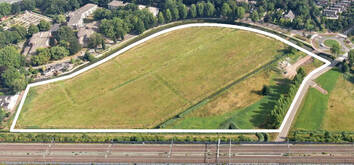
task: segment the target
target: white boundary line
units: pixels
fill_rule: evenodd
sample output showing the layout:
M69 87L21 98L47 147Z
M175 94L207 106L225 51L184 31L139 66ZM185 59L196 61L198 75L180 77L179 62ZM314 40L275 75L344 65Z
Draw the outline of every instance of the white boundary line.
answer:
M109 132L128 133L254 133L258 132L271 133L279 133L284 127L291 113L294 109L295 103L299 99L301 92L305 86L306 82L309 81L310 77L320 71L331 64L329 61L305 49L300 47L293 43L281 37L271 33L256 29L242 26L234 25L211 23L193 23L191 24L182 25L163 30L151 35L132 44L116 52L100 61L71 74L65 76L39 82L29 84L26 88L22 99L17 110L14 120L10 128L10 132L58 132L74 133L78 132L82 133L86 133L90 132L95 133L105 133ZM279 129L239 129L235 130L221 129L15 129L15 126L30 88L32 87L41 85L69 79L98 66L135 47L149 40L172 31L180 29L189 28L191 27L222 27L227 28L238 29L258 33L275 39L280 41L301 51L325 63L325 64L320 67L313 70L310 74L305 77L297 92L283 121Z

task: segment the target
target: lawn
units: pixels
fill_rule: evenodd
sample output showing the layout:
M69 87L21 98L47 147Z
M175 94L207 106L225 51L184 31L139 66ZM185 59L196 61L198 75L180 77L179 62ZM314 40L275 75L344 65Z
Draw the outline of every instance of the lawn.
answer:
M313 88L310 88L299 110L294 127L296 129L316 130L320 130L324 129L324 125L323 121L328 112L328 102L332 95L338 79L342 76L340 72L333 70L331 70L326 73L320 76L316 81L321 87L328 91L327 95L322 94L317 90Z
M335 45L338 45L339 48L340 46L340 44L338 42L338 41L331 39L327 39L329 40L325 40L324 43L325 45L331 48L332 47Z
M199 27L179 30L165 34L149 41L133 49L98 67L71 79L54 83L31 88L15 128L152 128L183 111L192 105L257 68L271 61L280 54L280 50L284 48L284 44L273 39L245 31L225 28L207 27Z

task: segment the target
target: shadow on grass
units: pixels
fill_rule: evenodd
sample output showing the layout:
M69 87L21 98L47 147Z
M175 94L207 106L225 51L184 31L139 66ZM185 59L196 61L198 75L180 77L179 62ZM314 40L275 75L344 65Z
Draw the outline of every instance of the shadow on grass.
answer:
M251 122L257 127L260 128L264 128L268 127L265 124L265 123L267 119L266 118L271 111L274 107L281 94L285 94L288 93L289 87L290 89L291 80L285 78L283 79L275 79L276 84L271 86L270 87L271 93L267 96L265 103L261 103L259 109L260 110L255 111L256 114L252 116Z

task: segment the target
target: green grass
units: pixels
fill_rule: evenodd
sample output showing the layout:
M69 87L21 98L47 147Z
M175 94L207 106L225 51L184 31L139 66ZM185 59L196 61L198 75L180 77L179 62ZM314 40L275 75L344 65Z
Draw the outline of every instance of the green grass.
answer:
M255 69L273 60L284 46L281 42L249 32L224 28L203 27L178 30L158 37L149 41L98 67L71 79L63 81L31 88L29 93L35 93L29 100L27 98L16 126L18 128L27 128L31 127L42 128L153 128L160 123L176 115L221 88L245 75Z
M340 47L340 45L338 41L331 39L327 39L329 40L325 40L324 43L325 45L329 47L333 47L334 45L338 45L336 46Z
M323 125L323 120L327 110L328 105L329 94L330 96L331 92L335 86L338 78L340 75L340 73L334 70L331 70L326 73L320 76L316 81L321 87L328 91L328 95L325 95L321 93L317 90L313 88L310 88L299 110L294 127L296 129L319 130L321 130Z

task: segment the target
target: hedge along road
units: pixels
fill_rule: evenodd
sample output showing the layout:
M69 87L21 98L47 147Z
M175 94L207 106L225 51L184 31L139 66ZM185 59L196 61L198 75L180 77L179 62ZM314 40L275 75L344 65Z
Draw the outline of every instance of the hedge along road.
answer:
M102 60L71 74L65 76L43 81L29 84L26 88L22 99L19 105L13 122L10 128L10 132L27 132L31 133L38 132L69 133L114 133L255 133L259 132L266 133L280 133L284 129L285 125L290 126L293 118L292 114L296 111L296 105L300 102L304 92L305 88L305 84L307 84L311 77L322 71L325 68L330 65L329 61L305 49L300 47L293 43L274 34L253 28L235 25L224 24L210 23L193 23L191 24L182 25L163 30L138 41L122 49L103 59ZM223 129L15 129L15 126L22 109L24 103L30 88L41 85L69 79L98 66L122 54L130 49L135 47L149 40L166 33L180 29L189 28L192 27L220 27L244 30L261 34L275 39L280 41L301 51L325 63L325 64L320 67L313 70L310 74L306 76L299 88L289 109L279 129L239 129L235 130Z

